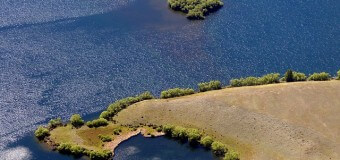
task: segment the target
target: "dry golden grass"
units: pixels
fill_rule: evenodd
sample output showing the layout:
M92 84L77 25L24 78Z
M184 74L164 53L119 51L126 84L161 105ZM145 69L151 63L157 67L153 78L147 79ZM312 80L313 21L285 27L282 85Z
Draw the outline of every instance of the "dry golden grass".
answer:
M167 124L171 124L197 128L225 143L235 150L240 152L243 159L339 159L340 130L340 81L328 81L326 82L308 82L286 83L251 87L229 88L170 99L160 99L144 101L133 105L122 111L115 119L122 124L131 124L148 123L160 125Z

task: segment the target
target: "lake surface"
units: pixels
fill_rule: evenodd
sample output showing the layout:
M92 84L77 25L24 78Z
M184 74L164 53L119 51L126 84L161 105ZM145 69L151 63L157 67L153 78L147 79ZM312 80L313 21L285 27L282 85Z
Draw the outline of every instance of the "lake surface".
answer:
M214 156L211 151L199 146L193 147L188 144L190 143L182 143L165 137L145 138L140 134L122 143L117 147L115 151L114 160L178 160L182 159L193 160L217 160L218 158Z
M48 151L39 146L32 137L32 132L38 125L47 123L50 118L60 117L67 119L73 113L79 113L89 119L95 116L114 100L149 90L157 95L164 89L176 87L195 87L197 83L214 79L221 80L225 85L232 77L257 76L271 72L283 72L289 68L307 73L326 71L335 74L340 68L340 2L335 0L298 0L294 1L286 0L224 0L225 6L219 11L209 16L203 21L189 21L182 15L168 10L165 0L29 0L24 1L12 0L1 0L0 5L0 159L67 159L73 158Z

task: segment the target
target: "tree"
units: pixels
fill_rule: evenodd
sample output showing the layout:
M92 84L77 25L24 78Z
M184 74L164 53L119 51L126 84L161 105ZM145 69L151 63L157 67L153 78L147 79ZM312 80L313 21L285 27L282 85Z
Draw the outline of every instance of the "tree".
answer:
M239 160L239 154L236 152L232 150L229 150L225 155L224 159L222 160Z
M289 68L285 74L285 78L286 82L294 82L293 71L290 69Z
M61 118L56 118L58 119L51 119L48 124L48 127L51 129L55 128L62 125L62 121Z
M211 147L211 145L214 141L210 136L206 136L202 138L200 142L202 146L203 145L204 147L208 147L207 148Z
M224 144L220 142L216 141L211 144L211 148L215 155L220 156L224 155L227 151L227 150Z
M337 73L337 80L340 80L340 69Z
M84 123L84 122L79 114L73 114L70 119L70 121L72 125L72 126L77 127L79 127L83 125Z

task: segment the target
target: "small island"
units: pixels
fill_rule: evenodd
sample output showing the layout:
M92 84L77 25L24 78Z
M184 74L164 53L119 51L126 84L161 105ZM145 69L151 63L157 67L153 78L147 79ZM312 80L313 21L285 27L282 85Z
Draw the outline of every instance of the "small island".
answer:
M267 74L261 77L251 77L232 79L229 86L222 86L221 81L215 80L198 84L198 92L190 88L175 88L162 91L159 99L155 98L150 92L145 92L138 95L122 99L110 104L106 110L102 112L98 118L91 121L85 122L79 114L73 114L65 124L60 118L50 120L47 126L41 126L34 132L37 138L47 144L52 149L64 154L70 154L77 157L86 156L94 160L105 160L112 159L115 148L122 142L141 133L145 137L167 136L174 139L186 142L194 146L200 145L209 149L217 156L224 160L255 159L263 158L270 159L276 158L293 159L298 156L308 159L315 156L319 159L338 157L334 154L333 145L337 143L332 138L334 134L327 131L338 129L334 127L328 127L324 130L323 126L318 125L304 113L304 109L314 107L310 112L312 118L326 107L327 110L336 110L336 106L339 106L338 96L335 91L340 90L340 69L337 73L337 77L333 77L328 73L324 72L316 73L307 76L303 73L289 70L282 77L277 73ZM293 148L298 148L294 151L303 151L297 147L304 147L313 141L314 147L321 148L312 152L291 152ZM303 114L307 121L289 116L293 107L298 115ZM330 121L324 116L319 116L317 120L327 123L327 125L332 126L338 121ZM292 137L286 139L289 134L302 134L300 138ZM336 112L329 112L326 117L334 117L338 116ZM333 97L327 100L328 105L324 105L325 97ZM329 134L328 138L323 138L322 134ZM305 140L296 143L301 137ZM279 126L274 130L272 126ZM294 107L298 104L298 108Z
M205 16L209 15L211 13L215 12L223 6L223 2L220 0L168 0L169 7L173 10L175 11L179 11L185 13L188 19L195 20L205 19Z

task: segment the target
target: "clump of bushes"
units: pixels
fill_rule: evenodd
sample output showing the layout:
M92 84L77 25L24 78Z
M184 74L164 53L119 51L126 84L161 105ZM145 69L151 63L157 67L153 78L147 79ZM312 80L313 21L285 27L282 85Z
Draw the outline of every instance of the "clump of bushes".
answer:
M100 119L96 119L92 121L89 121L85 124L90 128L96 127L95 128L102 126L107 126L108 125L108 121L107 120L103 118L98 118Z
M50 135L49 130L48 129L41 126L39 126L35 132L35 136L40 140L41 140Z
M86 154L87 155L89 156L91 160L107 160L111 158L112 157L112 153L111 152L107 150L102 150L104 151L87 151Z
M190 19L204 19L207 14L208 16L208 14L216 11L223 6L223 2L220 0L168 0L169 6L172 9L176 11L180 11L187 14L187 18Z
M70 122L72 125L73 126L77 128L77 127L81 127L84 123L84 119L83 121L81 117L79 114L73 114L70 119Z
M226 152L224 159L223 157L223 160L239 160L240 158L239 159L239 154L236 152L232 150L228 150L227 154Z
M116 135L118 135L123 131L119 128L115 128L113 131L113 133Z
M226 147L223 143L216 141L215 141L211 144L211 148L214 154L218 156L222 156L223 155L228 151Z
M112 141L112 139L109 135L105 135L99 134L98 137L102 142L108 142Z
M292 71L293 70L287 70L287 71L282 79L282 81L291 82L301 81L305 81L307 80L307 76L304 73Z
M111 158L112 154L110 151L106 150L101 151L97 151L89 150L77 145L75 145L68 143L62 143L56 148L60 153L67 154L71 154L75 156L79 156L84 155L89 156L91 160L106 160Z
M311 81L325 81L330 80L331 77L329 73L323 72L319 73L314 73L308 77L308 80Z
M51 129L55 128L62 125L62 121L61 118L57 118L55 119L51 119L48 123L48 127Z
M200 140L200 144L205 147L208 148L210 148L212 143L215 141L209 136L206 136L204 137Z
M261 77L250 77L237 79L233 79L230 81L230 85L233 87L250 86L261 85L268 84L279 83L280 78L280 74L278 73L270 73L272 74L268 74Z
M194 90L189 88L172 88L174 89L169 89L161 92L161 96L160 97L164 99L169 98L177 97L182 96L193 94L194 94Z
M186 134L189 142L191 144L197 144L199 142L202 135L201 134L197 129L190 128L186 130Z
M145 92L133 97L128 97L117 101L109 105L106 111L104 111L100 114L100 118L103 118L109 120L115 115L123 109L124 109L128 106L133 104L144 100L152 99L155 97L150 93L152 92L147 91Z
M340 69L337 73L337 75L336 79L339 80L340 80Z
M202 92L213 90L217 90L222 88L221 83L221 82L217 80L213 80L213 81L201 83L198 84L199 91Z

